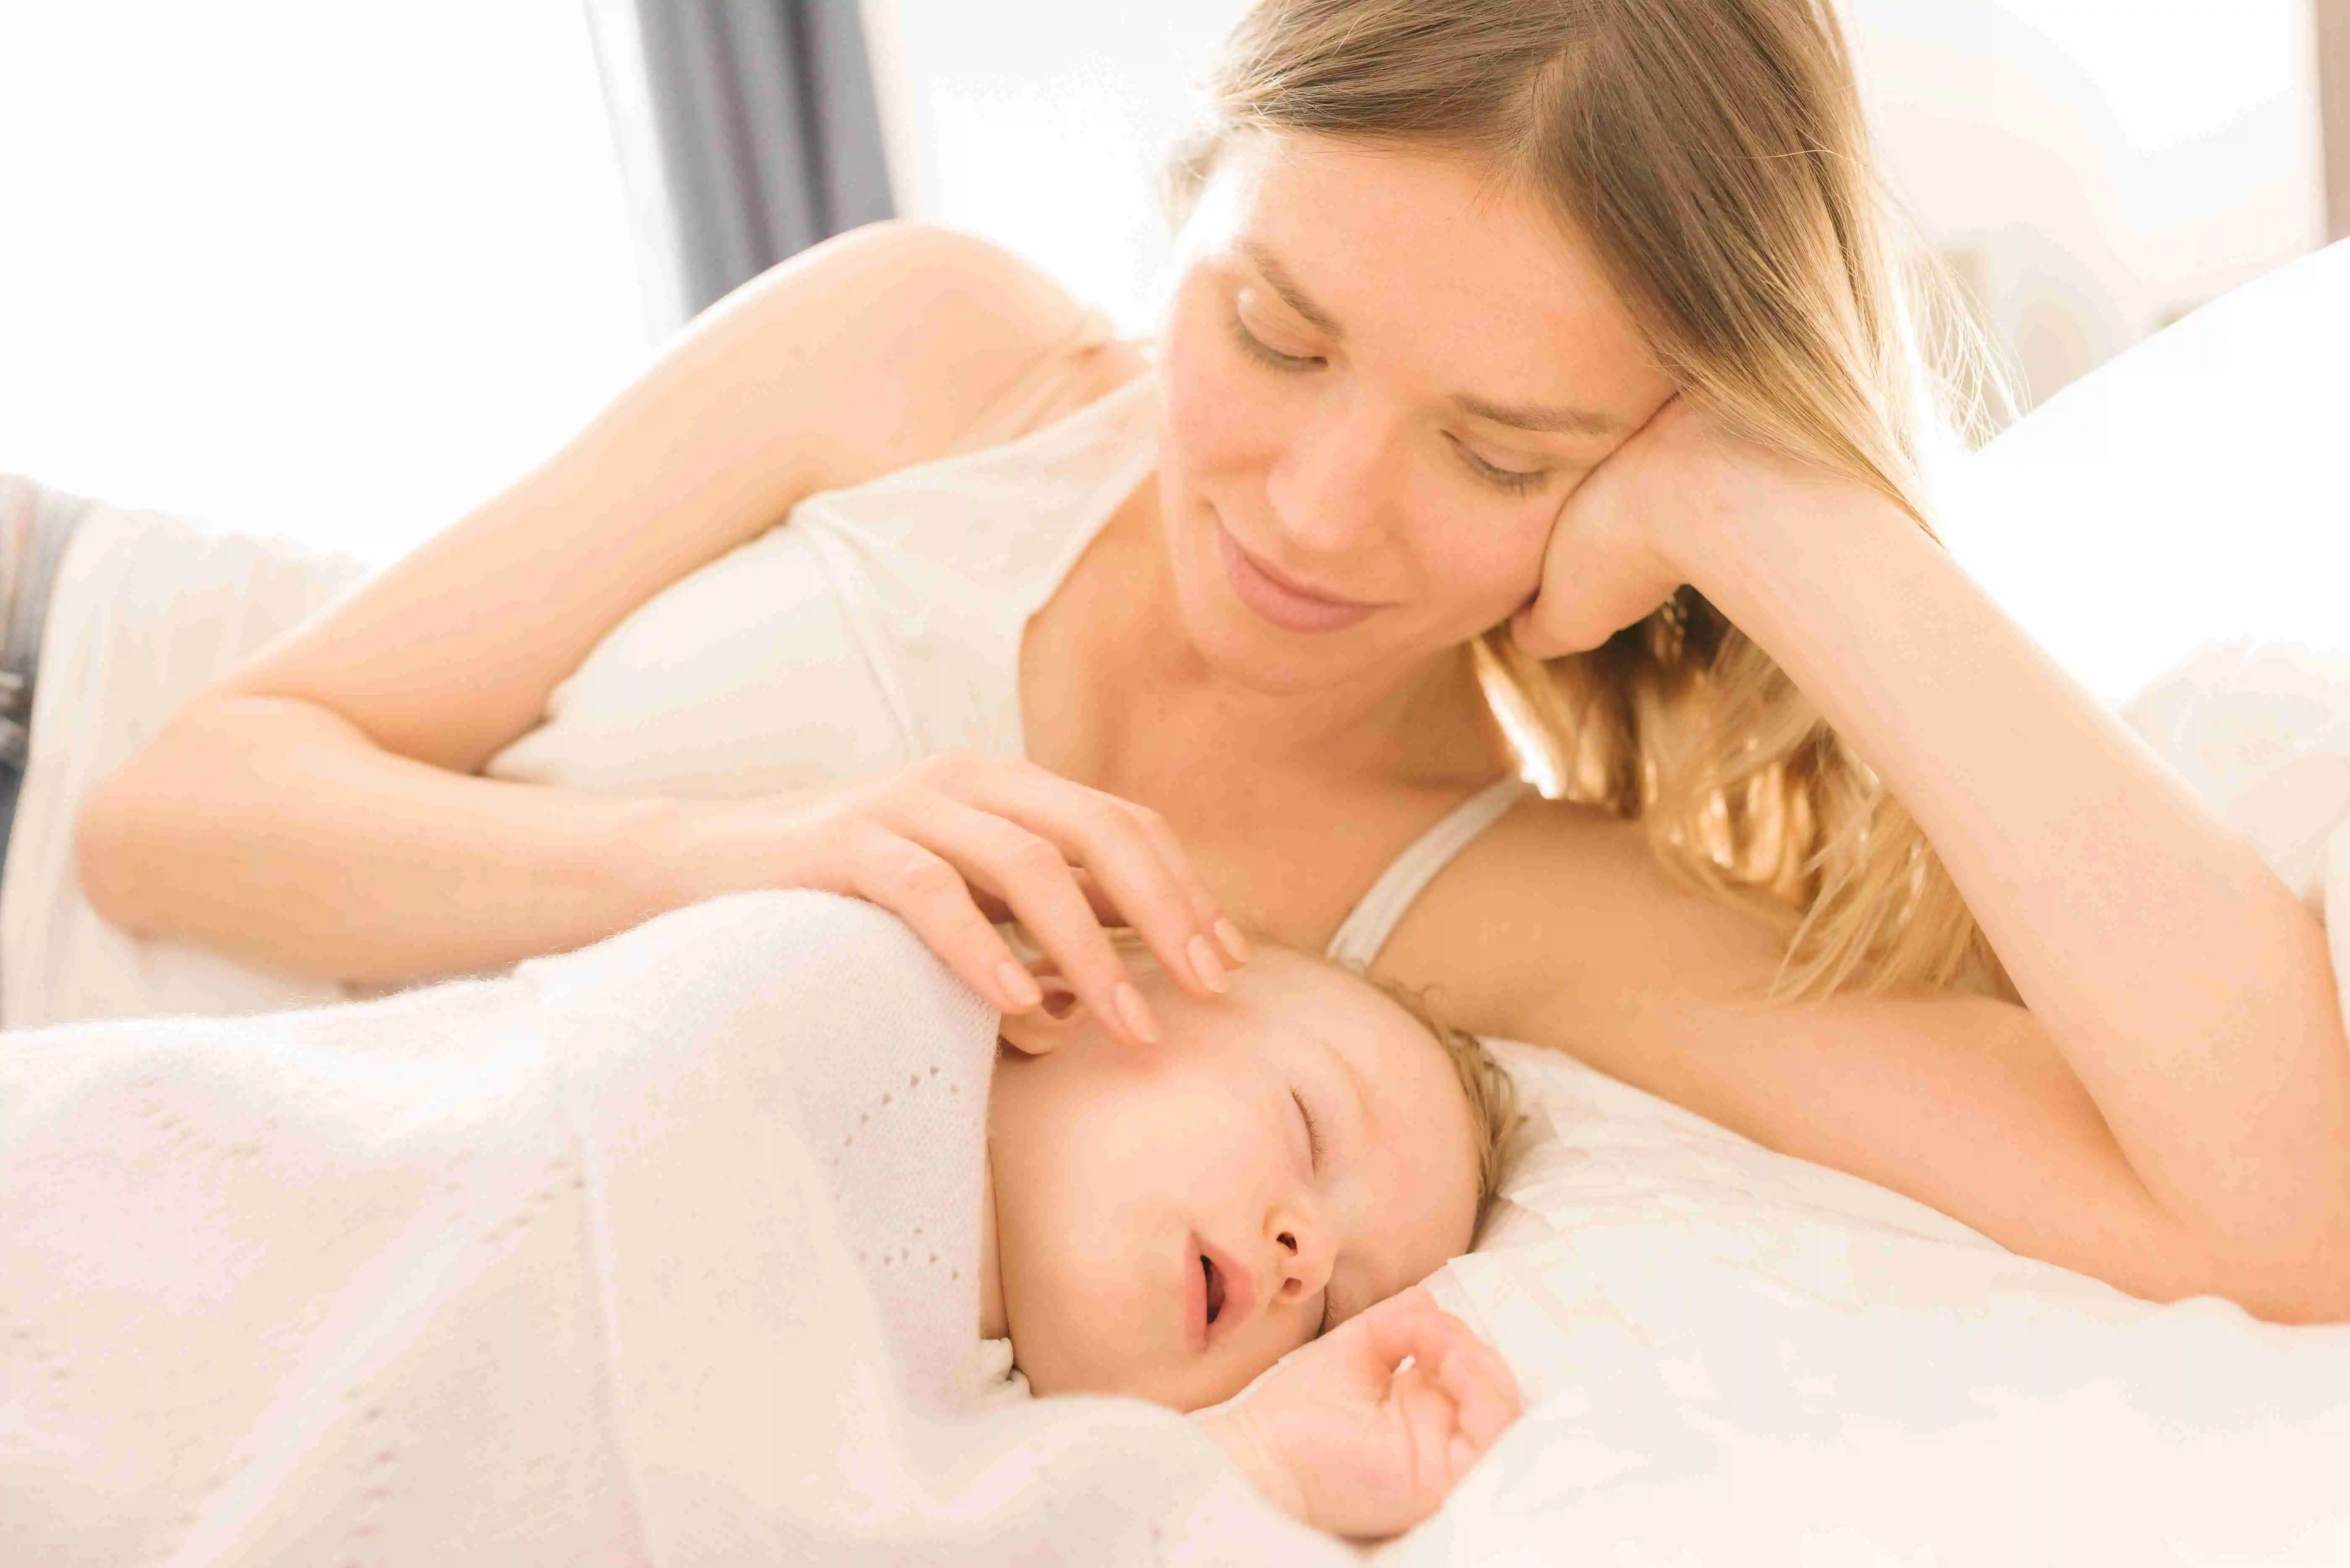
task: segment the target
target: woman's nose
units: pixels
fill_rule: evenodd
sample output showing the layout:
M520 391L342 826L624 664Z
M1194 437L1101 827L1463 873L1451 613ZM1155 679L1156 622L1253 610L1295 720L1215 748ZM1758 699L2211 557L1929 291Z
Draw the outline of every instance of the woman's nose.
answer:
M1393 432L1391 424L1364 395L1336 391L1315 401L1313 415L1293 425L1267 478L1267 498L1286 541L1317 556L1342 553L1375 532L1388 487L1385 474Z

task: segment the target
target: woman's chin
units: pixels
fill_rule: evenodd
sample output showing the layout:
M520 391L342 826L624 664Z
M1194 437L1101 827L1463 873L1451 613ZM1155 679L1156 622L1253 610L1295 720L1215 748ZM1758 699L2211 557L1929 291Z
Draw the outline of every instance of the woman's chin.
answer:
M1295 640L1258 622L1243 606L1232 604L1214 607L1191 627L1191 642L1202 661L1220 677L1242 688L1267 696L1292 695L1327 689L1362 670L1361 660L1344 658L1344 650L1297 647Z
M1274 626L1242 600L1211 561L1203 567L1196 560L1175 569L1175 595L1188 643L1199 660L1219 678L1263 695L1281 696L1322 690L1365 672L1378 660L1358 628L1308 636Z

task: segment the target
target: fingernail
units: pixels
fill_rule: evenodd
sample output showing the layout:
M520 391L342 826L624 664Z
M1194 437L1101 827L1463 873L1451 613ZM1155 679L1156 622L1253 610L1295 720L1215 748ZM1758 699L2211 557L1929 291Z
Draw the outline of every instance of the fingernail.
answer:
M1138 988L1129 981L1119 981L1114 992L1114 1001L1117 1012L1128 1032L1146 1044L1159 1044L1160 1036L1155 1019Z
M1208 989L1219 994L1228 992L1229 982L1224 967L1205 938L1195 933L1188 941L1186 951L1196 976Z
M1227 918L1218 918L1214 929L1218 940L1234 963L1246 964L1253 956L1253 949L1239 928Z
M1023 967L1007 961L999 965L996 975L1003 992L1015 1009L1024 1011L1035 1006L1042 1001L1041 990L1034 977Z

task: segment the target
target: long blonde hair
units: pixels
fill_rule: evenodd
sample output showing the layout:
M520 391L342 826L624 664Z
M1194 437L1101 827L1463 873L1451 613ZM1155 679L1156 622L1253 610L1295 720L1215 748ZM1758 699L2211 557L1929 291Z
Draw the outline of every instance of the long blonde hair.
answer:
M1827 0L1261 0L1229 36L1210 81L1216 120L1177 155L1168 191L1180 216L1234 130L1256 129L1443 148L1476 156L1590 238L1653 352L1685 395L1751 439L1846 473L1900 504L1927 532L1920 447L1935 427L1979 440L2003 385L1953 287L1908 235L1877 182L1847 49ZM1476 649L1489 691L1560 794L1640 822L1665 866L1716 896L1779 909L1793 924L1775 993L1785 998L1923 983L2012 993L1996 958L1916 823L1765 653L1687 587L1656 612L1591 652L1540 662L1497 628Z

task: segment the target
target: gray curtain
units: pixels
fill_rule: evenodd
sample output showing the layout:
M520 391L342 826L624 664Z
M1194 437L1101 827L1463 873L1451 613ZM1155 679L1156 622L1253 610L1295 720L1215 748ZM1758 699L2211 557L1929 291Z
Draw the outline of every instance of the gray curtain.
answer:
M2350 0L2312 0L2316 35L2323 161L2327 188L2327 231L2329 241L2350 239Z
M615 114L641 116L650 126L615 128L624 136L650 134L650 162L661 188L660 201L639 204L640 221L667 222L672 232L650 249L669 257L678 316L686 318L769 266L825 237L893 213L879 107L857 0L629 0L635 35L632 51L598 50ZM615 70L639 72L639 82L614 83Z

